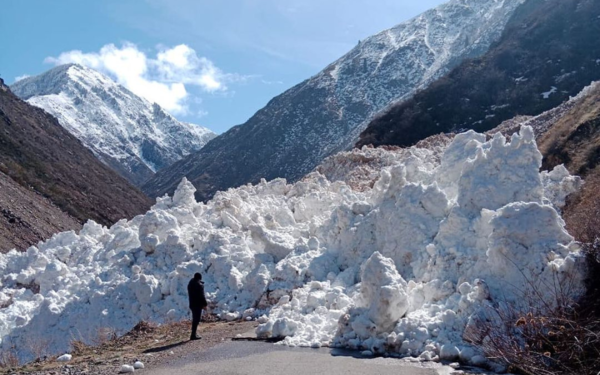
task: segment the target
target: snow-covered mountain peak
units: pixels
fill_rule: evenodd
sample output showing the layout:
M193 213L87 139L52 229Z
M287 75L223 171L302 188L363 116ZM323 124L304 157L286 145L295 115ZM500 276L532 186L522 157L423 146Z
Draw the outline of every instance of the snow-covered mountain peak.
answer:
M374 115L392 103L404 100L428 85L464 60L485 53L493 42L498 40L515 10L526 0L451 0L398 25L360 41L357 46L307 82L307 86L333 91L334 97L328 100L337 107L361 107L367 115L357 116L356 111L340 111L340 116L345 115L352 122L359 122L349 127L338 129L342 134L323 148L318 160L342 149L351 147Z
M160 169L170 165L190 153L198 150L216 136L213 132L200 126L178 121L158 105L136 95L106 76L92 69L76 64L69 64L56 67L38 76L24 79L11 86L13 92L31 104L42 108L57 118L60 124L81 140L84 145L92 150L97 157L134 183L140 185Z
M11 87L13 91L18 91L21 98L26 100L34 96L38 96L55 94L59 94L64 91L75 89L80 91L84 89L88 89L95 87L108 89L118 87L117 83L108 77L94 70L78 64L64 64L56 67L38 76L26 78L15 83Z

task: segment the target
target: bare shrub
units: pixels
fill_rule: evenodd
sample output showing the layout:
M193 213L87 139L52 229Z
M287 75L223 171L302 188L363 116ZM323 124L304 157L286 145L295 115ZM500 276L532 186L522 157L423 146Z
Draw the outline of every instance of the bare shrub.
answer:
M20 364L15 346L13 345L7 350L0 350L0 368L9 369L17 368Z
M484 336L482 339L472 341L475 346L480 348L489 359L504 364L510 371L530 375L552 375L563 374L576 375L597 374L600 369L600 321L583 319L575 313L567 313L559 310L540 315L534 312L530 312L519 314L512 312L498 312L501 322L499 326L492 326L482 321L478 322L478 337Z
M509 371L529 375L597 375L600 370L600 321L598 291L593 285L598 283L600 268L598 247L588 243L584 249L588 262L587 294L577 301L573 297L573 279L568 279L560 281L556 280L553 287L552 300L544 300L535 285L531 285L531 291L523 296L526 309L517 309L507 303L501 304L488 312L488 316L478 317L474 328L465 335L465 339L481 350L491 360L505 365Z
M146 334L150 334L156 331L158 327L155 323L151 322L143 321L141 321L129 332L135 335Z
M86 343L80 340L73 340L70 342L71 350L71 354L76 355L80 355L86 352L89 347Z
M27 338L26 341L26 345L31 354L34 356L35 361L40 361L45 359L49 354L49 350L51 341L47 338Z
M551 309L534 293L525 299L530 307L524 311L517 311L506 307L497 309L490 313L499 324L491 325L485 318L478 322L476 330L468 338L490 358L505 365L513 372L539 375L554 374L585 375L590 374L597 375L600 371L600 196L600 167L597 167L585 176L586 182L582 190L568 198L563 214L568 230L582 245L587 266L586 293L582 298L576 301L571 298L568 290L562 282L557 285L555 307Z
M104 344L110 341L117 339L118 336L115 328L109 327L101 327L96 331L96 335L91 340L94 346L99 346Z
M71 340L70 345L72 354L83 354L93 347L101 346L110 341L118 339L118 334L115 328L111 327L100 327L94 333L87 335L83 335L81 332L71 333Z

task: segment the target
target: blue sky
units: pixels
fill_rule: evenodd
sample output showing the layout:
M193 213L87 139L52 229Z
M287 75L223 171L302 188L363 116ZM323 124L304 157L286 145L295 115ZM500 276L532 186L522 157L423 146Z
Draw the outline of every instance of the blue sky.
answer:
M19 76L39 74L57 64L73 61L80 62L102 71L139 94L162 105L180 119L206 126L219 133L244 122L273 97L316 73L354 47L359 40L399 23L443 2L443 0L134 0L84 1L80 0L4 0L0 26L0 74L9 85Z

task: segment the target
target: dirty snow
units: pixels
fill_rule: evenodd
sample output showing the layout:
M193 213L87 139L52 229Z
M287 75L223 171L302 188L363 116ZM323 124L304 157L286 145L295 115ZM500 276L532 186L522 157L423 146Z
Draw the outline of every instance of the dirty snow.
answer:
M437 148L413 148L389 153L373 182L355 190L345 181L363 175L373 180L372 172L361 170L356 174L326 167L338 180L332 183L318 171L291 185L280 179L218 193L208 204L195 202L193 186L184 179L173 196L160 198L150 212L107 228L89 221L79 233L64 232L22 254L15 251L0 256L0 297L7 307L0 309L0 336L3 349L16 345L22 360L33 359L25 338L45 337L51 341L51 351L66 353L73 338L92 343L100 329L109 327L123 334L142 319L160 323L188 317L186 285L195 272L203 272L209 299L224 319L258 318L258 336L285 336L284 344L318 347L331 345L428 360L447 359L482 365L486 360L465 342L463 335L473 329L477 317L496 306L506 304L523 308L523 293L536 285L542 300L552 301L553 288L544 287L566 277L574 279L576 293L582 292L583 262L558 212L567 194L577 190L582 182L561 167L550 173L539 173L542 158L530 127L525 127L509 141L499 135L487 142L485 136L471 131L456 136L453 141ZM347 168L358 168L358 157Z

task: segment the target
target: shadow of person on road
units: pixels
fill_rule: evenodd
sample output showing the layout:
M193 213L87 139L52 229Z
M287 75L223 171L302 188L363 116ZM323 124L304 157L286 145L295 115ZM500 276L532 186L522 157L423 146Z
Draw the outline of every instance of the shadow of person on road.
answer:
M180 342L167 345L160 347L153 348L147 349L143 352L144 354L151 353L157 353L169 350L183 345L191 341L185 340Z
M374 356L366 356L362 355L361 351L357 350L344 349L340 348L331 348L330 350L330 354L335 357L339 356L356 358L359 359L367 359L374 358Z

